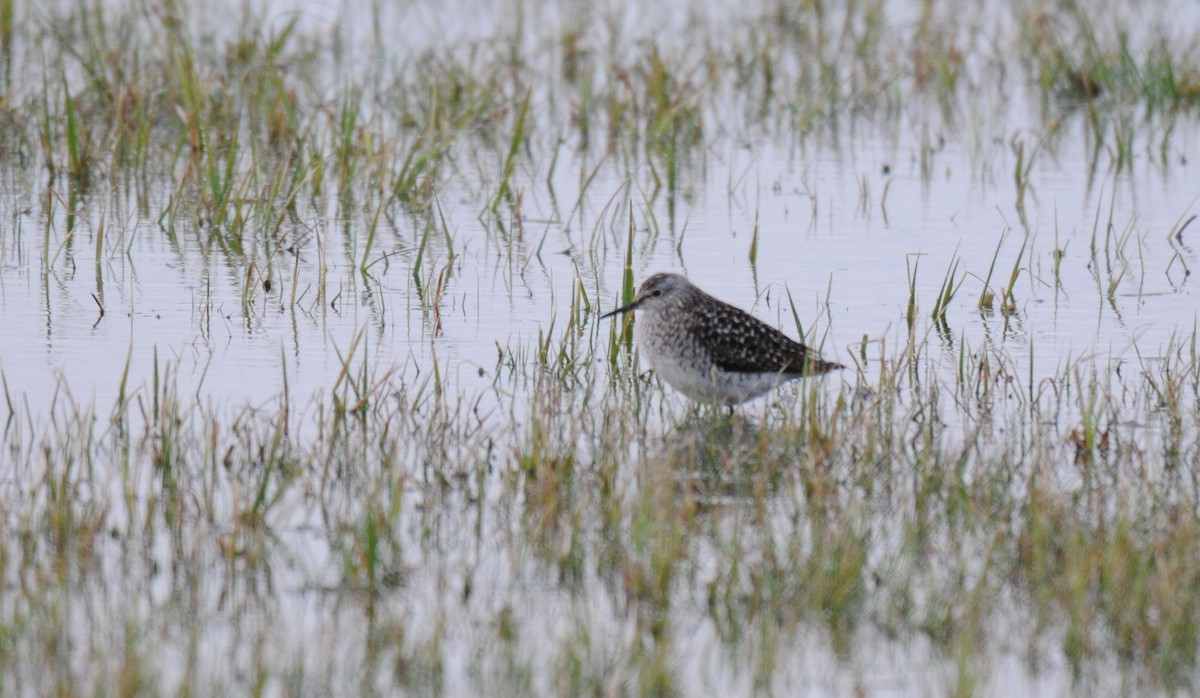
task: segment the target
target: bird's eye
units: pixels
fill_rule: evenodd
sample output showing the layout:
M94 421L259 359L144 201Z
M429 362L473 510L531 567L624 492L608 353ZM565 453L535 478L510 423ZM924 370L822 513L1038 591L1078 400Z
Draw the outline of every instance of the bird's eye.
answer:
M654 297L661 297L663 293L661 289L656 289L650 294Z

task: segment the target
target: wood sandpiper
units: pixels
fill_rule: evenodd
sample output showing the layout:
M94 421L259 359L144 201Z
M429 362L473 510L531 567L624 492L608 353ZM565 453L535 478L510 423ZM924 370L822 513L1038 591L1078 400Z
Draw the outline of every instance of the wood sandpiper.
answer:
M768 392L790 380L843 368L841 364L823 360L812 350L744 311L705 293L679 274L657 272L642 283L633 302L602 315L602 319L637 310L635 338L641 354L660 378L693 400L720 403L731 407Z

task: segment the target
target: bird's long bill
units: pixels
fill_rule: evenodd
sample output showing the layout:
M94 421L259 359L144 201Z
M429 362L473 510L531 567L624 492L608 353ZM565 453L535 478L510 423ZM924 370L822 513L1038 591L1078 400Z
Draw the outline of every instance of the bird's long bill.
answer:
M628 312L636 309L636 307L640 304L640 300L635 300L635 301L622 307L613 310L600 316L601 320Z

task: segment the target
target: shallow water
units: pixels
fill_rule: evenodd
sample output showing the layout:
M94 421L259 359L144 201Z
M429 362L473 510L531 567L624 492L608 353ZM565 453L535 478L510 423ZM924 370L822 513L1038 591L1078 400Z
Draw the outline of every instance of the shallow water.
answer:
M521 203L498 217L484 216L506 148L481 136L456 143L436 200L451 239L432 233L399 205L388 206L365 273L359 269L374 202L347 204L331 194L300 202L276 238L248 235L240 252L222 249L199 222L159 225L176 189L172 178L109 181L86 192L10 160L0 167L0 367L12 413L36 435L72 406L96 413L100 424L122 394L158 400L150 386L157 374L187 402L230 416L241 406L274 410L283 391L304 415L329 396L350 364L397 391L426 389L434 381L481 417L472 438L501 454L514 447L531 403L512 396L536 391L511 376L505 360L527 366L543 334L557 340L567 331L573 290L581 285L591 306L583 330L594 388L610 368L604 358L611 325L595 318L618 303L628 239L635 282L658 270L682 271L697 285L796 336L789 295L809 341L852 368L816 383L820 391L876 385L881 358L905 351L910 291L918 301L914 330L930 377L952 386L963 352L995 354L1021 384L1056 377L1085 357L1117 384L1178 347L1197 325L1198 226L1184 224L1200 211L1195 173L1200 120L1190 111L1155 120L1120 163L1111 142L1098 145L1082 107L1039 103L1029 89L995 95L947 119L934 106L901 100L900 114L849 114L798 135L742 116L751 95L736 95L704 112L705 138L681 163L677 193L660 187L662 162L561 138L570 98L553 82L532 95L533 125L513 181ZM140 618L172 655L154 663L165 686L187 681L180 659L199 653L200 681L244 687L258 666L307 665L333 686L391 693L401 672L377 638L422 651L445 693L469 693L494 678L544 694L562 686L537 667L545 648L569 642L592 652L580 665L628 672L629 655L665 651L683 694L779 693L925 695L959 685L958 662L984 664L986 692L1055 694L1079 688L1062 662L1032 670L1023 657L1036 649L997 627L995 652L980 660L871 627L850 629L849 651L821 619L803 618L741 630L777 634L765 660L752 640L730 642L703 592L733 548L751 561L812 533L801 520L795 482L767 516L779 541L745 543L736 531L752 517L734 501L707 518L669 605L673 633L664 650L651 646L656 609L629 600L628 580L592 560L567 584L559 560L524 537L509 479L497 474L480 484L476 501L456 491L440 497L399 476L406 506L386 520L395 536L393 594L376 597L345 577L347 549L371 494L346 486L344 510L324 511L298 493L273 513L269 560L259 565L206 547L203 539L226 537L244 492L198 493L213 529L154 533L139 560L115 542L80 586L92 601L72 608L77 626L115 628ZM268 27L296 13L306 34L336 33L342 50L316 72L353 73L361 55L405 71L427 54L524 30L519 42L530 63L553 63L543 49L582 13L574 4L513 3L497 10L418 3L401 9L276 3ZM683 52L771 8L751 5L724 19L722 5L640 8L614 2L594 30L608 33L614 55L636 51L641 39ZM117 473L101 476L117 505L104 522L115 532L136 529L154 473ZM653 437L629 447L637 455L669 441L686 401L666 391L667 410L648 417ZM755 418L796 407L796 387L743 408ZM929 317L950 268L961 282L940 326ZM182 557L210 576L193 588L162 572ZM498 646L496 624L506 613L520 619L521 642ZM919 13L916 2L887 4L898 25ZM647 497L641 474L623 474L627 498ZM11 502L37 484L5 473ZM880 534L871 555L886 561L900 544ZM977 307L994 258L992 310ZM196 628L178 619L215 609L215 620ZM1014 308L998 307L1015 265ZM890 511L867 516L873 531L888 531ZM380 35L380 27L400 28L408 42ZM525 11L523 25L506 24L514 7ZM1024 185L1013 172L1033 157ZM379 130L402 129L381 112ZM950 411L939 416L953 425L968 418ZM72 659L87 666L86 641ZM968 67L987 76L985 56ZM339 79L317 84L336 96ZM1111 140L1121 124L1100 129Z
M979 165L949 146L938 157L937 175L923 180L910 145L891 148L866 136L855 138L852 156L819 150L806 159L768 145L708 159L706 192L682 206L672 230L662 200L652 204L661 230L636 230L635 280L658 270L682 271L698 286L796 335L787 296L789 292L807 332L814 328L827 356L849 364L862 340L903 343L910 271L914 270L919 324L930 330L929 312L952 263L962 286L948 308L940 344L953 362L961 344L974 351L1003 346L1018 362L1033 361L1035 375L1052 375L1070 359L1087 356L1118 363L1154 358L1195 325L1197 303L1190 271L1200 263L1190 241L1198 229L1178 229L1198 208L1188 165L1135 160L1133 171L1093 182L1077 171L1084 149L1063 146L1056 163L1040 163L1031 174L1023 226L1011 180L991 174L975 177ZM573 228L536 222L562 216L527 195L525 240L498 243L479 225L473 200L449 192L443 206L458 245L444 288L438 327L420 300L412 272L416 231L398 226L387 265L365 281L336 237L339 223L314 210L303 217L314 230L301 255L277 254L271 292L261 291L261 270L254 268L253 300L241 302L246 279L184 230L173 243L121 198L94 194L74 203L79 215L71 233L60 205L48 223L37 214L40 191L9 193L3 276L4 374L11 394L24 395L35 413L46 408L61 378L77 402L107 404L115 398L123 373L139 379L152 374L154 360L175 365L181 393L206 396L221 403L250 403L277 392L285 376L294 396L330 386L356 333L362 331L374 365L413 371L437 358L466 391L486 386L496 363L496 346L529 346L542 330L565 325L572 286L582 280L597 314L617 304L621 265L615 235L584 230L604 223L589 219ZM994 257L993 289L1003 289L1020 254L1015 313L976 308ZM624 183L597 177L586 200L593 206L624 195ZM1196 138L1196 124L1177 125L1171 159L1178 164ZM330 288L320 303L313 285L321 244ZM446 267L446 251L432 248L425 263L435 271ZM744 185L729 195L726 181L740 175ZM1005 159L991 168L1003 172L1013 165ZM557 190L562 200L574 200L576 192ZM100 259L94 242L103 228ZM757 257L748 258L757 233ZM1064 251L1056 272L1055 250Z
M1197 124L1192 117L1165 118L1169 133L1151 132L1134 144L1130 166L1117 167L1110 144L1095 146L1081 110L1066 109L1052 132L1027 96L1017 92L955 127L911 104L918 118L834 125L835 143L817 135L794 145L763 136L747 139L724 105L708 114L712 138L681 167L681 194L653 193L653 164L636 161L627 176L615 158L553 143L552 122L539 123L529 143L535 157L516 173L523 223L506 235L479 220L492 176L485 165L473 182L470 168L447 180L438 202L455 240L453 264L435 235L418 276L428 286L444 266L448 271L436 330L412 274L422 232L402 215L385 223L378 249L388 256L364 277L355 270L365 234L362 212L342 211L335 198L301 207L299 221L283 226L300 255L249 240L252 266L214 249L204 232L182 226L168 238L157 222L173 191L171 182L126 183L76 196L68 182L46 183L37 171L11 172L2 198L5 226L0 294L6 338L1 356L9 389L41 409L60 376L80 402L110 403L127 362L131 376L149 376L156 352L160 362L177 362L181 390L240 403L277 391L285 372L295 396L326 387L342 366L337 354L362 330L376 366L420 367L438 356L468 389L480 386L475 368L493 369L496 345L527 344L562 318L571 287L580 279L598 312L615 304L629 215L635 228L635 280L658 270L684 271L697 285L795 334L785 296L790 291L801 320L818 328L828 354L845 362L862 338L895 342L902 335L912 267L920 322L925 324L948 269L960 257L961 288L947 312L943 341L948 350L1018 344L1039 371L1051 372L1068 358L1093 353L1113 362L1132 361L1132 341L1150 358L1196 324L1194 227L1173 235L1199 208L1189 157L1197 149ZM365 24L409 28L410 53L376 58L385 65L461 42L469 55L471 42L513 31L504 21L455 22L419 4L405 9L334 13L322 4L283 5L266 15L265 27L296 16L310 31L332 30L344 39L351 65ZM717 24L715 7L688 11L658 7L665 46ZM993 290L1005 286L1020 254L1012 316L975 308L994 256ZM572 21L570 9L553 5L545 23L529 23L525 44L535 48ZM1034 159L1023 196L1014 184L1017 144ZM263 282L266 264L274 286L243 303L243 289ZM328 292L317 303L321 263L326 265ZM599 13L632 23L628 8ZM737 12L735 23L757 15L752 5ZM897 2L887 9L901 19L909 9ZM580 183L596 169L582 198Z

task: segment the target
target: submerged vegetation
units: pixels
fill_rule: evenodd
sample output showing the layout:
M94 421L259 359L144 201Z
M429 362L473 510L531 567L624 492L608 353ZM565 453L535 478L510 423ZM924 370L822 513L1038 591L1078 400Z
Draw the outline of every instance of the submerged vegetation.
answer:
M37 305L44 337L5 332L0 344L0 694L638 694L867 693L882 683L908 693L987 694L995 684L1107 693L1194 691L1200 674L1200 370L1194 302L1148 321L1129 311L1191 294L1191 209L1160 229L1116 208L1116 195L1148 161L1162 180L1178 178L1200 122L1200 38L1150 21L1135 3L1021 3L761 2L740 9L503 3L504 9L357 6L332 19L232 5L208 12L179 3L53 3L38 8L0 1L0 318ZM786 389L733 415L683 404L638 367L628 323L595 321L600 311L628 301L648 265L683 261L704 228L704 201L752 199L783 184L755 180L730 151L774 148L799 162L818 152L852 161L856 139L898 140L923 193L948 170L947 141L961 149L969 180L1004 193L1002 231L889 260L908 285L887 299L890 327L863 327L830 287L811 307L787 285L757 295L814 346L853 336L837 356L855 370ZM1048 363L1025 326L1074 302L1126 332L1130 348L1068 345ZM34 392L16 387L68 341L57 325L98 310L76 329L94 386L47 374ZM235 337L271 347L270 370L246 360L254 400L214 378ZM159 273L177 279L184 336L165 340L143 320L163 311L148 284ZM859 180L860 216L898 217L892 163L869 162L889 178ZM488 296L544 300L522 335L484 321ZM1058 213L1053 179L1065 168L1088 180L1088 219ZM735 243L754 276L772 253L755 205ZM334 368L314 393L296 390L296 373L315 364ZM815 225L831 203L809 189L796 196ZM1163 344L1140 343L1141 324L1173 323ZM126 350L121 369L108 373L103 360Z

